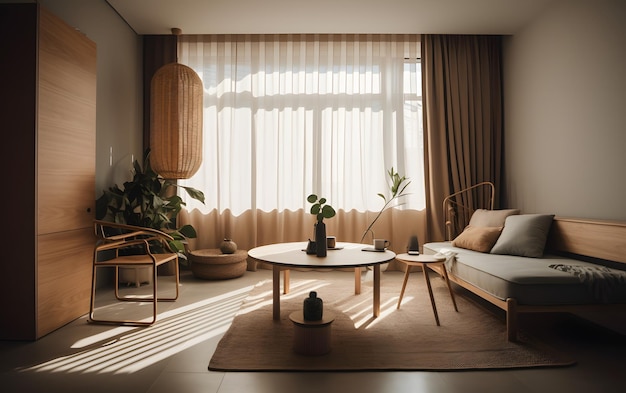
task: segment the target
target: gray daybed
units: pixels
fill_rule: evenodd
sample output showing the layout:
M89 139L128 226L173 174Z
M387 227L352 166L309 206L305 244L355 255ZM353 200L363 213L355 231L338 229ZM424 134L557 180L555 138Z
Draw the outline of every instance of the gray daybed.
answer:
M552 220L544 251L540 257L531 257L483 252L453 246L451 242L428 243L424 245L424 254L442 253L450 256L446 263L450 280L506 311L507 338L513 341L517 339L517 314L524 312L575 312L587 309L603 309L608 312L626 312L626 242L626 223L557 217Z

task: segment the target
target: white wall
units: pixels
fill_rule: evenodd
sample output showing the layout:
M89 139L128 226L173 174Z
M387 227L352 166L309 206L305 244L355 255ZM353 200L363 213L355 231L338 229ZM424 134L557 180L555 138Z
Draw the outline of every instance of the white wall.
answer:
M505 201L509 207L517 207L528 213L554 213L561 216L626 220L626 22L626 0L565 0L551 6L517 34L505 40L504 66L505 134Z
M169 34L172 27L181 28L184 34L233 34L334 33L465 34L512 34L547 5L557 0L309 0L143 0L108 0L129 22L138 34Z
M130 179L131 155L141 160L143 147L142 134L143 119L142 76L142 40L119 16L104 0L40 0L40 4L72 26L80 30L97 44L97 112L96 167L96 182L95 197L99 197L104 189Z

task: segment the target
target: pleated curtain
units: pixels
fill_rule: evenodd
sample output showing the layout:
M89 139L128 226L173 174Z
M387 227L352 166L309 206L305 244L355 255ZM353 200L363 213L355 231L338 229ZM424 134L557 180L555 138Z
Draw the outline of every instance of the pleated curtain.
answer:
M329 235L336 235L338 241L358 241L369 223L384 203L378 194L388 192L387 172L391 167L410 178L409 197L402 199L402 206L385 212L374 229L377 237L388 238L399 251L404 251L410 234L423 234L425 205L423 139L421 128L421 81L419 65L420 49L419 35L186 35L179 38L177 59L195 70L204 82L204 110L203 163L196 175L179 183L204 190L207 202L204 206L187 199L187 210L181 217L193 223L206 237L197 239L197 247L215 246L224 236L232 238L243 247L286 241L305 241L312 236L314 219L308 212L307 194L315 193L326 198L339 213L327 222Z
M434 241L445 239L443 208L442 204L445 197L476 184L487 181L496 184L496 207L498 203L499 184L502 184L503 136L502 67L502 40L500 36L444 35L422 35L422 48L425 156L426 162L427 238ZM468 222L464 221L457 223L460 231ZM479 205L478 201L467 200L468 205Z

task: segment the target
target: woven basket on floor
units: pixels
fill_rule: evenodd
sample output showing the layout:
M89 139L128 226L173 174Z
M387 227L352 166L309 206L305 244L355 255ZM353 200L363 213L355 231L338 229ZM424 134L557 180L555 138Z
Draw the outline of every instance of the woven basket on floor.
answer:
M210 279L217 280L234 278L242 276L246 270L247 266L247 251L243 250L238 250L231 254L224 254L218 249L204 249L190 252L189 258L191 270L195 277L203 279Z

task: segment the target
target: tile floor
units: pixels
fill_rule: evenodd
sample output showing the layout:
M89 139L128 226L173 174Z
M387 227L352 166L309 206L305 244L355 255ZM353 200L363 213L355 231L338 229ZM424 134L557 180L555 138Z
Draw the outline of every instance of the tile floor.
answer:
M290 373L286 372L238 373L208 372L207 366L214 349L250 287L262 280L271 280L271 270L257 270L237 279L221 281L196 280L189 271L183 271L181 278L181 295L176 303L164 303L160 310L160 321L152 327L144 329L88 324L84 316L35 342L0 342L0 391L5 392L87 392L181 393L304 392L381 392L390 393L413 392L569 392L624 392L626 388L626 337L575 318L544 315L522 321L527 329L539 332L557 347L573 355L579 362L573 367L496 371L433 372L362 372ZM352 272L292 272L292 279L305 275L353 274ZM115 314L123 312L123 307L103 307L103 312ZM398 272L383 272L383 279L386 274L402 274ZM106 306L106 300L99 303Z

